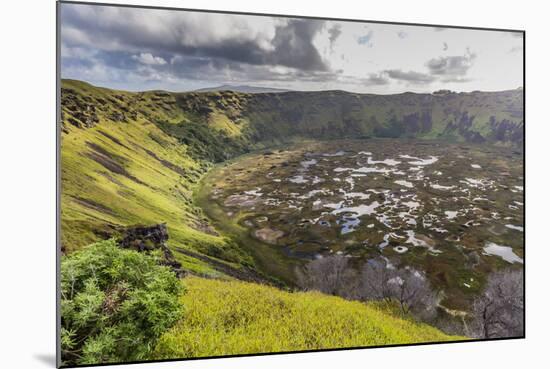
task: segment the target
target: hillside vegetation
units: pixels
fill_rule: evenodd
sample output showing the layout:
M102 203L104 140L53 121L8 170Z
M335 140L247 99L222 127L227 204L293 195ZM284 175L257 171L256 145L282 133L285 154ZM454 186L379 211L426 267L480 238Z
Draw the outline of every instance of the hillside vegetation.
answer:
M185 308L185 317L159 339L154 357L161 359L308 350L430 342L438 342L465 339L461 337L445 335L435 328L393 315L390 308L379 305L347 301L341 298L314 292L289 293L268 286L236 281L224 281L190 277L183 279L188 292L179 299Z
M115 236L121 227L137 224L154 224L166 221L170 236L168 246L182 249L187 252L175 252L176 256L186 269L199 275L222 276L230 269L254 268L253 258L241 249L235 241L217 233L202 212L193 202L193 194L200 178L212 165L253 150L303 138L328 139L347 137L357 138L370 136L436 138L457 141L487 142L520 147L523 141L523 91L457 93L380 95L356 94L340 91L264 93L250 94L227 91L176 93L153 91L133 93L96 87L81 81L63 80L61 99L62 112L61 171L61 232L63 252L69 253L93 242Z
M280 94L256 94L249 97L249 108L244 114L256 129L261 139L279 138L292 135L320 138L362 137L366 136L387 137L435 138L478 143L486 142L519 145L523 142L523 91L519 89L510 91L459 93L445 92L434 94L423 94L407 93L388 95L355 94L342 91L308 92L291 92Z
M61 335L60 339L63 365L71 365L142 360L149 357L157 339L182 316L183 309L177 298L183 291L180 281L169 268L159 265L159 255L150 255L120 248L112 239L92 244L81 251L64 258L61 265Z
M64 81L62 87L62 112L61 174L62 182L61 205L62 251L69 253L93 242L115 236L121 227L136 224L152 224L166 222L170 233L170 246L177 245L202 255L207 254L236 268L252 264L252 260L230 241L218 235L208 224L200 209L192 204L192 192L198 180L211 164L208 160L198 160L191 155L189 146L182 145L178 139L166 133L152 122L161 115L166 121L184 119L181 110L164 105L160 114L154 106L156 93L135 94L98 88L79 81ZM204 261L178 252L176 256L186 269L196 273L215 276L221 274Z
M213 166L249 152L305 139L329 140L342 138L407 137L505 145L521 151L523 140L523 91L421 94L404 94L383 96L332 91L314 92L241 93L228 91L176 93L152 91L134 93L96 87L81 81L63 80L61 95L61 234L64 270L62 284L69 289L76 275L83 276L79 298L73 297L73 286L63 314L64 342L69 362L98 362L155 358L160 359L445 341L463 339L447 335L428 325L415 322L389 305L351 301L315 292L287 292L268 285L284 285L279 276L267 275L256 255L251 255L254 244L242 248L242 240L227 236L222 228L215 229L198 205L199 182ZM142 350L115 344L117 337L133 329L132 322L142 324L132 316L143 310L117 310L126 301L126 294L110 287L113 283L118 286L118 266L127 273L127 259L153 268L153 264L132 251L114 252L128 226L144 225L133 229L163 229L169 236L163 244L164 256L169 252L181 265L183 289L169 287L163 292L141 295L151 309L173 299L183 310L182 318L170 316L163 321L148 313L142 317L150 327L150 334L141 338ZM101 261L109 255L123 260L106 269L106 275L98 275L90 260ZM103 318L102 331L88 333L87 319ZM119 311L131 322L120 329ZM152 271L151 281L161 274ZM115 310L104 310L111 304Z

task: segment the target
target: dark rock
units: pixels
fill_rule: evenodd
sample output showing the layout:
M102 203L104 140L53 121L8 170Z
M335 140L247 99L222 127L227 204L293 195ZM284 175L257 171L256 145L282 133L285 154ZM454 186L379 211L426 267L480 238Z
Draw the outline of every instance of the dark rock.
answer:
M165 223L161 223L153 226L141 226L141 225L125 228L122 233L122 237L118 243L121 248L130 249L140 252L148 252L161 249L163 256L161 263L162 265L169 266L179 277L183 277L185 275L185 271L181 268L181 264L174 258L173 254L166 244L169 237L168 231Z
M111 113L109 117L112 120L116 122L126 122L126 118L124 114L120 112L116 111L112 113Z
M96 112L96 109L93 105L84 103L77 101L75 105L69 105L68 107L71 112L72 110L73 117L69 117L67 120L69 123L79 128L90 128L94 126L99 122L99 118Z

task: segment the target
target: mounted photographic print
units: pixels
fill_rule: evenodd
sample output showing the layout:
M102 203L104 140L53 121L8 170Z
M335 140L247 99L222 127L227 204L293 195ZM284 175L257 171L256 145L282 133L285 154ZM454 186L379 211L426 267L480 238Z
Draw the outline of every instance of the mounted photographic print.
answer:
M58 6L59 147L58 364L63 367L436 343L524 337L524 31L509 30L114 5L59 1Z

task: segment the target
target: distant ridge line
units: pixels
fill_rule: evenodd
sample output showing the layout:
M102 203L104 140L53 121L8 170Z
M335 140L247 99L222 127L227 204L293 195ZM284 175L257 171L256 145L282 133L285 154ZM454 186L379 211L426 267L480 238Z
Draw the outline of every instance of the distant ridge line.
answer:
M226 85L222 85L213 87L208 87L194 90L191 92L210 92L227 91L231 91L245 93L277 93L293 91L293 90L277 88L266 87L243 85L230 85L224 84Z

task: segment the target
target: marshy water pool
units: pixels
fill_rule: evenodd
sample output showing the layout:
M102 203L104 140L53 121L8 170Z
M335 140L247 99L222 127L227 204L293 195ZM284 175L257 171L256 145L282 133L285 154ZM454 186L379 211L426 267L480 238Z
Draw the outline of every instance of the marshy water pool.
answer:
M278 278L292 282L294 270L306 261L334 254L344 255L360 262L374 258L383 258L392 266L410 266L424 271L433 285L444 292L446 306L461 309L478 293L489 272L505 267L521 268L523 261L523 153L511 148L404 139L366 139L299 143L278 149L245 155L212 170L203 181L197 199L219 230L236 240L254 255L262 269Z

